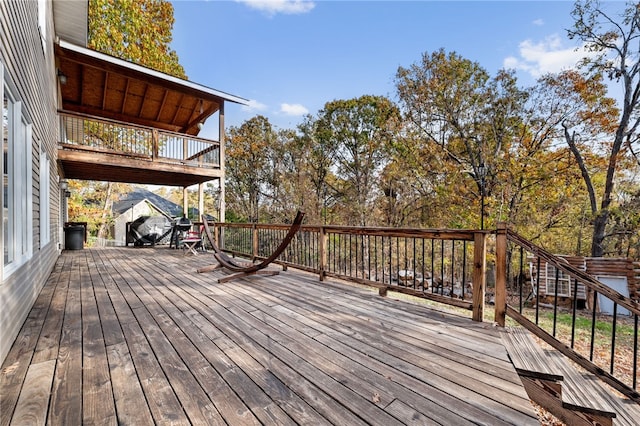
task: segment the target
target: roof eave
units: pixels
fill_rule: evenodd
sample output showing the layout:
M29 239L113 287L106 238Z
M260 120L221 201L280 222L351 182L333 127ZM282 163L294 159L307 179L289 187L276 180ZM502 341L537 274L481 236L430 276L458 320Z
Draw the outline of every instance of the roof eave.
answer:
M61 48L105 62L118 67L122 67L134 72L178 86L182 88L199 92L206 96L213 96L231 102L242 105L249 105L249 100L214 89L186 80L181 79L155 70L99 52L59 39L58 44Z

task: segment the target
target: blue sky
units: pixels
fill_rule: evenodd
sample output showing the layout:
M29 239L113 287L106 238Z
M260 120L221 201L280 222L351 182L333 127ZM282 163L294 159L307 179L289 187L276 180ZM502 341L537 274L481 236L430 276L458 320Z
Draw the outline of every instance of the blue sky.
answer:
M516 68L521 86L530 86L541 73L558 71L573 65L577 59L576 42L568 39L566 30L571 27L572 1L289 1L282 0L244 1L204 1L174 0L173 48L191 81L250 100L250 106L227 104L225 126L238 126L255 115L262 114L277 128L295 128L305 113L316 115L326 102L338 99L348 99L365 95L383 95L395 100L394 76L399 66L407 67L420 60L423 53L430 53L442 48L478 63L493 76L501 68ZM215 123L207 123L201 136L216 138Z

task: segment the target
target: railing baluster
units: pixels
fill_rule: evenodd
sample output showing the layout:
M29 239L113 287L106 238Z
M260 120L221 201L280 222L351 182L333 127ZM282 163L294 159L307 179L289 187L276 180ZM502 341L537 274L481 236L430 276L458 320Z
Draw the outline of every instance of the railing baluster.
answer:
M444 240L439 240L441 241L440 248L440 255L441 263L440 274L441 280L440 295L444 295L445 276L444 265Z
M634 328L633 351L633 370L632 385L633 389L637 389L637 385L638 367L637 363L638 359L638 320L639 316L636 314L634 314Z
M425 239L423 238L421 239L422 243L421 267L422 281L422 291L425 292L425 279L426 281L425 272Z
M614 371L615 355L616 334L617 316L618 304L614 301L613 308L613 318L612 329L611 348L610 369L609 371L612 375Z
M371 235L367 233L367 262L369 263L367 267L368 271L367 272L367 279L371 279Z
M396 243L396 268L395 273L396 279L396 283L399 284L399 280L400 262L400 246L399 237L395 237Z
M413 288L415 291L416 287L416 280L418 279L417 274L418 276L416 269L416 257L418 253L416 251L416 239L412 237L411 241L413 242Z
M466 276L467 253L467 241L463 241L463 250L462 271L462 289L461 293L463 301L465 298L465 286L466 288L465 282L467 281Z
M330 244L331 248L330 253L330 260L332 263L331 272L335 273L336 271L336 252L335 248L336 238L336 234L334 233L330 235Z
M391 285L392 283L393 269L392 265L393 259L393 250L392 252L393 239L390 235L388 238L389 249L387 254L388 258L388 284Z
M520 246L519 253L520 256L519 261L519 271L518 275L519 291L519 312L522 313L523 311L523 277L524 273L523 262L523 257L524 255L522 246Z
M431 291L433 294L435 287L435 253L434 255L435 249L435 242L433 238L431 240Z
M556 266L555 271L556 271L555 276L555 286L554 295L553 316L553 332L552 334L555 338L556 334L557 320L558 296L559 273L560 270Z
M573 297L572 310L572 318L571 341L571 348L574 348L575 336L575 328L577 312L577 290L578 282L577 278L575 279L574 280Z
M597 301L597 296L598 294L595 290L593 293L592 317L591 339L590 346L590 352L589 361L593 361L595 338L596 319Z
M453 297L455 296L455 243L455 239L451 241L451 287L450 296Z
M539 308L540 302L539 304L540 292L540 270L541 260L539 256L537 258L536 279L536 299L535 320L535 324L538 325L539 323Z

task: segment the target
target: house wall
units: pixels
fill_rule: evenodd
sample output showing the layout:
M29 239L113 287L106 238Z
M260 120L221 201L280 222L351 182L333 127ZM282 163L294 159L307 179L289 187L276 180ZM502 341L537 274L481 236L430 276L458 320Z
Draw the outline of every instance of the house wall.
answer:
M57 117L57 81L54 62L53 37L54 30L51 1L0 1L0 68L5 78L10 80L23 109L30 119L32 132L31 137L31 196L28 202L28 209L32 212L29 224L32 242L30 256L15 270L0 269L0 362L4 359L51 271L59 254L60 204L60 192L58 184L57 155L58 122ZM40 205L45 196L49 197L50 208L49 227L49 242L40 239ZM49 194L40 194L40 183L44 176L39 176L41 152L46 152L50 161ZM45 7L46 14L39 16L38 7ZM4 252L4 234L0 240ZM0 233L5 232L0 226Z

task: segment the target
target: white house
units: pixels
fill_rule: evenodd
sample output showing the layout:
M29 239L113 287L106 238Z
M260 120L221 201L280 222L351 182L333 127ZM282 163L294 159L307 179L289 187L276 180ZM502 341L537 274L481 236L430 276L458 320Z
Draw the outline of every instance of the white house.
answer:
M218 179L224 200L224 102L247 103L244 99L87 49L88 1L49 0L17 1L0 1L0 94L3 100L2 140L4 160L0 166L3 175L1 244L4 256L0 276L0 363L4 359L49 275L60 253L65 215L65 178L178 186L182 187L186 198L186 188L197 183L201 195L204 182ZM203 122L210 117L218 118L219 141L207 140L197 136ZM222 221L224 217L224 201L220 207ZM131 138L123 141L119 135L127 134Z

